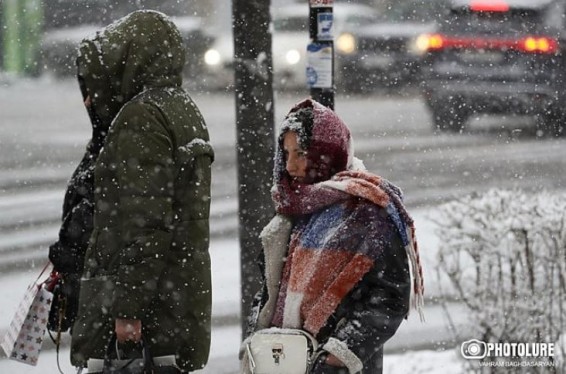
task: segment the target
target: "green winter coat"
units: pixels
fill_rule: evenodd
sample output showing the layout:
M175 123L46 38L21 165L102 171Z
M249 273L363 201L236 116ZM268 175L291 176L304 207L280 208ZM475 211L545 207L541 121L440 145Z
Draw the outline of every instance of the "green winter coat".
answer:
M154 356L175 354L179 365L185 372L203 367L208 359L210 340L211 286L209 247L209 221L211 165L213 154L204 120L192 100L181 88L181 74L184 62L184 50L179 32L164 15L151 11L138 11L116 22L82 43L77 61L83 94L92 97L91 117L93 124L109 131L95 167L95 201L94 228L86 255L81 287L78 317L72 329L72 364L85 367L88 358L102 358L114 328L115 318L141 319L144 339L149 342Z

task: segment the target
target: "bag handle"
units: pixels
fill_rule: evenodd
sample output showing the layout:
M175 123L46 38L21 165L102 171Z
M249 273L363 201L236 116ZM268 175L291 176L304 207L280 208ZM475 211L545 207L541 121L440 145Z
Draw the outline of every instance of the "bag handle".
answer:
M247 355L248 353L248 359L250 363L251 374L255 374L256 363L255 362L251 349L251 344L249 341L246 345Z
M140 345L142 354L143 364L143 373L151 374L154 373L154 368L153 359L150 352L148 344L144 341L142 337L138 344ZM111 360L110 355L113 349L117 350L116 351L117 360L121 360L118 348L118 343L116 334L114 333L110 339L109 343L107 347L106 352L104 359L103 366L103 373L106 374L111 367ZM126 367L132 363L135 360L133 359L126 363L122 369Z
M42 286L44 282L43 282L39 284L38 283L39 280L45 272L46 270L52 266L52 263L49 261L47 261L46 265L45 265L40 273L32 284L37 286L40 287Z

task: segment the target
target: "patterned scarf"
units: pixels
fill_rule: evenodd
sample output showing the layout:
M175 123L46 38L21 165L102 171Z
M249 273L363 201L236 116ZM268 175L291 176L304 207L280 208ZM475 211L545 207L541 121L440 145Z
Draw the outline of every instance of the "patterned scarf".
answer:
M361 242L352 239L351 230L344 230L343 227L372 227L368 223L352 221L352 213L342 204L353 197L360 198L385 209L398 231L410 261L410 268L413 279L412 305L418 310L422 319L423 291L423 281L414 225L401 200L401 191L386 180L365 171L345 171L337 174L330 180L310 185L279 184L273 195L278 213L286 215L313 215L317 218L303 231L294 236L290 245L292 251L285 267L278 299L275 308L272 322L283 327L302 328L316 335L344 298L372 267L383 249L377 244L380 227L376 227L372 230L359 230L355 233L363 232Z
M392 226L397 229L409 259L409 267L413 280L411 302L422 317L423 291L423 280L413 221L402 204L401 191L384 179L367 172L361 161L355 158L350 131L341 119L330 109L311 99L306 99L296 104L287 115L280 128L278 146L275 157L272 197L278 214L264 229L261 235L265 255L267 299L257 317L257 328L266 328L272 325L305 329L316 335L344 298L373 266L386 246L382 245L384 239L397 234L391 231ZM286 158L283 147L283 137L287 131L296 132L300 146L307 151L307 174L311 179L309 184L298 184L286 170ZM394 225L384 223L377 218L374 206L384 208ZM296 227L294 232L292 221L309 220Z

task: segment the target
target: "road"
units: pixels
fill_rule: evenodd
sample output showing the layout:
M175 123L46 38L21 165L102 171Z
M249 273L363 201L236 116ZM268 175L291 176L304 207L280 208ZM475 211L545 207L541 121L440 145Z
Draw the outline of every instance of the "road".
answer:
M408 206L435 205L454 197L474 191L481 192L494 187L561 190L566 186L566 139L538 139L532 135L528 122L520 118L496 121L485 119L474 119L465 134L436 134L432 131L430 117L418 95L382 96L376 94L368 96L336 97L336 111L352 129L357 156L364 160L367 167L403 188ZM45 250L40 248L51 241L57 229L66 182L81 156L90 134L90 128L77 85L73 80L57 81L43 79L16 82L0 86L0 270L16 269L28 259L44 256ZM217 155L213 170L212 234L219 237L235 235L237 222L237 178L235 164L235 111L233 94L193 93L193 95L207 122ZM307 95L303 92L295 95L277 93L275 101L275 118L277 125L293 103Z

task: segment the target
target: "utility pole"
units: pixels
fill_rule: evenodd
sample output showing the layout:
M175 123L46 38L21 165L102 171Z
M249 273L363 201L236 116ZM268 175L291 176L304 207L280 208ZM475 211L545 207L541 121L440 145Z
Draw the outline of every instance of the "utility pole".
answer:
M307 48L307 81L310 88L310 94L313 99L334 110L334 57L333 34L333 0L309 0L309 34L311 41Z
M257 259L262 249L259 234L274 214L270 193L272 177L274 146L274 115L271 34L269 30L270 20L270 1L254 0L232 0L234 48L237 149L239 204L239 226L241 273L241 312L242 334L247 329L246 317L250 310L253 298L260 285L260 275Z

